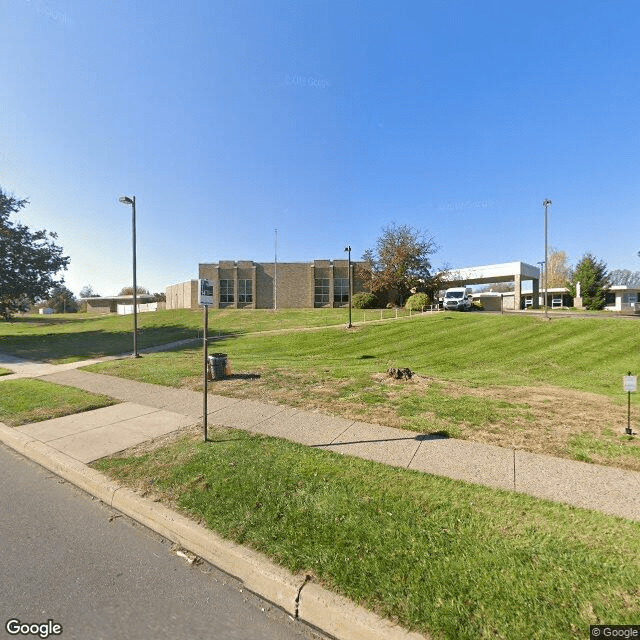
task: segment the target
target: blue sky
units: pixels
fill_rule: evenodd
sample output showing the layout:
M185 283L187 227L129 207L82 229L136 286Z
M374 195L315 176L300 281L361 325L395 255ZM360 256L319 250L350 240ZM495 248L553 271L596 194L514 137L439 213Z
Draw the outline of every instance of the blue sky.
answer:
M284 262L342 258L349 243L355 259L374 244L382 227L395 221L429 231L441 246L433 264L457 267L521 260L533 264L544 258L544 199L549 197L549 244L566 251L572 264L588 250L612 267L639 270L640 126L640 5L635 0L545 1L527 2L426 0L422 2L186 1L5 0L0 6L0 187L31 202L19 218L31 227L53 230L71 261L65 284L76 293L86 284L106 296L131 283L131 210L117 202L121 194L137 196L138 283L154 292L197 275L198 263L230 259L274 260L274 229L278 228L278 259Z

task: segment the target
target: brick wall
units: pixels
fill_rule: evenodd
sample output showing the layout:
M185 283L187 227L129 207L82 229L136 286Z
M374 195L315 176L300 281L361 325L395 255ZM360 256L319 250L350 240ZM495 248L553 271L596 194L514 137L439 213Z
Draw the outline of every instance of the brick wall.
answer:
M251 261L221 261L217 263L200 263L199 268L199 277L211 280L214 284L214 307L274 309L274 280L277 271L277 285L276 290L277 308L312 308L316 306L347 306L347 302L334 302L334 282L336 278L348 278L348 260L318 260L308 263L255 263ZM329 287L329 294L327 304L315 304L315 281L320 278L327 278ZM241 301L240 294L248 288L240 289L241 281L250 282L251 302ZM353 294L363 290L361 281L356 277L353 277ZM229 282L233 292L233 301L221 301L221 290L230 295ZM173 285L167 289L167 303L169 306L169 290L180 285ZM221 280L226 280L226 288L221 288Z

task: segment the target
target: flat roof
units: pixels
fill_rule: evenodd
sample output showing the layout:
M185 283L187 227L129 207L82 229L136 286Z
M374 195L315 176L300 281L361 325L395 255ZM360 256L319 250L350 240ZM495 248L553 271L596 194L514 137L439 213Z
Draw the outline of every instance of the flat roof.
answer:
M83 297L79 298L80 300L91 301L133 301L133 295L117 296L103 296ZM137 299L146 298L154 298L153 294L140 294L140 293L136 295Z
M514 281L516 275L523 279L540 279L540 268L521 262L504 263L460 268L451 270L448 280L451 282L463 282L471 284L483 284L497 282L507 282Z

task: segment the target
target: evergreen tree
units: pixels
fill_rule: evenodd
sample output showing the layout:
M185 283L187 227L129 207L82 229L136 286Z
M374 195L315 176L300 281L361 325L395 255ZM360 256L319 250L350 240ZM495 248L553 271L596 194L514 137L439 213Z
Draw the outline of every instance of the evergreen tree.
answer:
M604 308L605 304L606 293L609 286L609 279L607 271L607 267L604 261L599 261L590 253L586 253L582 258L571 275L571 280L568 286L569 292L574 298L577 296L577 283L580 283L580 295L583 301L583 305L586 309L593 310L600 310Z

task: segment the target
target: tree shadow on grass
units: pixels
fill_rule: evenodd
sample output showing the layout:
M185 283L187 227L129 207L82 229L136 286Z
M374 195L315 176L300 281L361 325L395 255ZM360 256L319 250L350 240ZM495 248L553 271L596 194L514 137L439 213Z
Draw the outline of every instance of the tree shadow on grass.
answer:
M93 329L87 324L87 330L72 330L68 332L58 331L47 333L40 331L32 334L2 335L2 351L21 358L41 362L66 362L124 354L133 350L133 329L124 329L120 327L112 329ZM137 349L140 351L184 340L193 340L196 345L198 338L202 339L202 333L196 329L178 324L167 324L160 326L139 327L136 335ZM227 331L215 331L216 340L230 340L241 336L246 332L242 330L229 330Z

